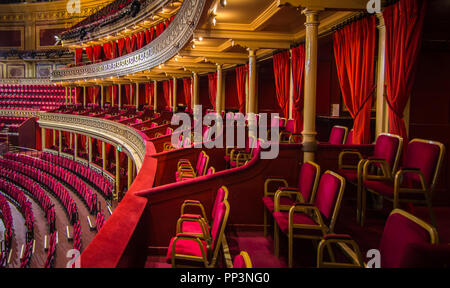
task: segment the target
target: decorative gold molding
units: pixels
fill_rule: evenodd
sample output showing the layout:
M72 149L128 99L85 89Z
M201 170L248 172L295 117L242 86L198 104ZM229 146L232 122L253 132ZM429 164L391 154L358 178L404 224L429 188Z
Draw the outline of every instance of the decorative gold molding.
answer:
M30 118L39 117L42 112L38 111L28 110L13 110L4 109L0 110L0 117L23 117ZM0 81L2 80L4 79L0 79Z
M53 85L53 83L49 80L51 79L41 78L11 78L9 79L0 79L0 84L17 85Z
M57 82L70 82L82 80L101 79L124 76L153 68L175 56L188 42L192 37L193 32L197 25L201 17L206 0L185 0L171 24L161 35L143 48L134 52L112 60L90 65L56 70L52 74L52 81Z
M38 122L41 128L56 129L89 136L109 143L115 146L119 146L123 147L128 156L132 158L138 170L141 168L145 155L146 149L146 142L136 130L128 126L115 122L99 118L84 116L66 114L52 113L41 113Z

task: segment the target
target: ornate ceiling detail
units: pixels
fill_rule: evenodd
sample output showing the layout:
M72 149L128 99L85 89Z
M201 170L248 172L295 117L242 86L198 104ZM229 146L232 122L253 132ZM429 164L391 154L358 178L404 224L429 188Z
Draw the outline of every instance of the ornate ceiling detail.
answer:
M191 38L196 27L201 17L206 0L185 0L171 24L163 33L149 44L143 48L134 52L118 58L95 64L78 67L59 69L53 72L51 79L55 82L67 82L84 80L101 79L112 77L126 76L126 75L142 71L148 70L161 64L173 57L186 45Z

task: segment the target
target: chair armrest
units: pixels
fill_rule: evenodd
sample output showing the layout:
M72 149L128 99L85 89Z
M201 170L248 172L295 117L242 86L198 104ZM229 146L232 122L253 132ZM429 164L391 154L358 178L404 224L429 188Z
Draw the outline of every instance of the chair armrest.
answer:
M183 215L178 219L176 227L176 232L177 234L181 233L186 234L193 235L200 238L201 239L209 241L211 237L211 236L208 231L207 225L204 220L204 219L199 216L201 215ZM191 233L183 231L182 230L182 226L184 222L194 222L199 224L201 228L202 233Z
M291 133L290 137L289 138L289 143L296 143L296 142L295 138L298 137L301 139L299 140L303 140L303 135L301 134L295 133Z
M184 215L185 213L185 208L190 207L196 207L200 209L202 217L206 220L205 221L207 220L206 213L204 207L199 201L193 200L185 200L181 207L181 215Z
M302 195L298 190L295 190L285 189L290 187L285 187L280 189L275 193L274 200L274 212L287 211L292 207L290 206L284 205L280 205L280 201L281 197L286 197L295 196L299 201L300 202L304 203L305 201Z
M421 184L421 188L419 188L423 191L427 191L427 186L425 182L424 176L420 169L414 168L401 168L395 175L394 181L394 185L395 189L394 190L394 194L400 192L405 192L417 190L419 189L415 188L401 188L401 183L402 185L404 175L408 173L417 175L419 178Z
M322 216L319 210L314 204L308 203L300 203L296 202L289 210L289 225L292 225L293 221L293 216L295 212L311 213L315 216L316 222L318 227L325 228L326 226L322 218Z
M173 241L172 245L172 249L171 262L172 267L176 267L175 263L176 255L176 244L178 240L192 241L197 243L202 254L201 258L206 268L207 264L207 257L206 252L208 251L204 251L204 248L201 239L197 236L185 233L178 233ZM187 255L180 255L178 258L190 260L195 260L200 259L200 257Z
M289 186L287 181L285 179L281 178L272 177L266 179L264 185L264 196L274 196L279 187L287 187ZM269 191L269 184L274 182L279 183L285 186L278 186L277 190L276 190L273 192Z
M339 153L339 160L338 164L339 169L350 168L356 169L357 168L357 164L350 165L348 164L343 164L344 156L353 155L358 157L358 162L363 158L360 152L356 151L349 150L345 150Z
M353 268L363 268L365 267L359 247L355 241L349 235L331 234L325 235L323 240L321 240L318 246L317 255L317 268L346 268L344 267ZM340 247L344 253L353 263L324 262L324 250L327 246L331 250L331 244L334 244Z
M383 159L376 159L372 158L366 160L363 167L363 181L368 180L390 180L393 178L392 177L389 164ZM369 171L368 171L371 166L374 166L377 165L381 166L382 175L377 175L369 174Z
M251 156L250 155L249 153L243 152L239 152L237 156L235 162L236 160L236 165L237 167L241 166L246 163L245 162L249 160Z

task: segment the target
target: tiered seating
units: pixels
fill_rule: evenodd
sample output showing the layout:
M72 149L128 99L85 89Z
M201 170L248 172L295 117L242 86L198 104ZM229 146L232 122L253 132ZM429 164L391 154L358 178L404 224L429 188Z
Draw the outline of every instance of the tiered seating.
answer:
M0 268L4 267L5 263L6 257L11 246L12 241L13 229L13 221L9 204L7 200L4 196L0 194L0 215L5 227L4 236L3 235L4 246L0 251L2 257L0 257Z
M86 183L79 178L71 172L56 165L38 158L30 157L26 155L7 153L4 156L4 157L11 160L24 163L25 164L37 168L61 179L66 183L67 183L74 188L76 192L80 195L88 207L91 213L95 213L97 206L97 196Z
M105 216L102 211L101 208L100 210L97 214L96 221L96 228L97 232L99 232L103 226L106 220L105 221Z
M57 108L65 102L65 92L64 87L52 85L22 85L0 84L0 109L11 109L34 110L52 110Z
M171 239L167 253L166 261L172 264L172 267L200 267L211 268L216 266L217 260L224 236L225 229L229 215L230 207L227 200L224 200L217 205L214 215L214 221L210 229L207 229L204 220L198 215L182 215L177 224L178 227L184 227L189 222L193 222L196 227L200 226L203 232L199 235L196 230L192 232L187 230L190 225L182 229L189 232L179 233Z
M42 153L38 156L44 160L55 164L65 168L76 173L76 174L80 175L89 181L97 187L98 187L101 192L107 197L111 197L112 193L113 185L109 180L95 171L87 167L82 164L64 157L48 153Z
M29 268L31 262L32 250L33 245L33 241L32 239L28 239L25 245L25 247L23 251L22 256L20 259L20 268Z
M345 179L341 176L333 172L328 170L321 177L316 195L312 203L296 203L287 209L280 209L277 204L273 213L275 226L274 233L275 256L279 256L279 236L278 227L282 232L288 236L288 243L289 250L288 255L288 266L292 268L293 258L293 238L321 239L328 234L333 233L340 207L341 202L345 188Z
M69 218L72 223L77 219L77 208L76 204L72 198L69 191L60 183L56 179L45 173L33 167L28 166L23 163L5 159L0 159L0 167L11 169L18 172L28 176L48 187L51 192L58 198L63 205Z
M379 246L381 268L406 268L439 266L445 263L450 255L450 248L448 244L439 245L438 233L435 228L409 213L399 209L395 209L391 213L386 222ZM335 267L365 267L359 248L355 241L348 235L343 235L329 234L320 243L318 247L317 266L326 268ZM345 255L350 258L351 262L339 262L335 261L325 262L323 249L331 245L337 245L346 251Z
M73 248L79 251L81 251L82 247L81 238L81 227L80 222L81 221L77 220L74 225L73 232Z
M48 223L50 231L53 232L56 227L55 225L56 217L54 205L44 189L33 180L15 171L1 167L0 168L0 174L7 179L13 181L25 189L30 192L33 197L42 208L44 210Z
M257 141L254 137L250 136L247 139L245 148L227 148L226 150L226 154L224 158L227 164L227 167L232 168L239 167L243 165L252 158L253 154L253 150L256 146Z
M297 187L289 187L288 182L282 178L268 178L264 184L264 196L262 199L265 207L264 214L264 234L267 235L268 213L272 214L277 206L277 211L283 211L290 208L295 202L304 203L310 203L315 199L315 195L319 181L320 175L320 166L313 162L309 161L301 166L298 183ZM270 186L274 183L278 183L276 190L272 190Z
M181 159L179 160L176 174L176 180L177 182L186 180L205 175L207 170L207 168L209 161L209 156L205 153L207 152L202 151L201 153L200 151L198 158L195 168L193 166L188 159Z
M45 268L53 268L55 260L56 246L56 236L57 232L56 231L52 233L51 233L49 237L49 240L47 258L44 267Z
M393 175L389 167L385 161L374 159L366 161L363 168L363 185L365 189L362 192L361 204L362 204L361 222L362 226L364 223L366 203L366 191L377 194L388 200L393 202L394 209L399 207L400 202L426 204L428 208L433 225L436 227L436 222L432 208L432 195L440 172L445 151L445 146L441 143L433 141L418 139L413 139L408 144L406 150L406 154L403 159L401 168ZM382 175L375 175L369 171L372 166L381 167Z

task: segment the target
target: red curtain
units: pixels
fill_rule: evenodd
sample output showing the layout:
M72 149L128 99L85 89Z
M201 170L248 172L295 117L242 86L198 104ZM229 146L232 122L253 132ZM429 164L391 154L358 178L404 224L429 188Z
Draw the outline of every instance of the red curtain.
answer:
M245 103L246 93L245 88L246 78L247 68L244 64L243 66L236 67L236 87L237 95L239 103L239 112L241 113L245 113Z
M208 75L208 88L210 102L214 110L216 109L215 104L216 106L216 94L217 86L216 73L211 73L209 74Z
M118 39L117 43L118 49L118 54L119 56L123 56L125 51L124 52L125 40L124 38L120 38L122 39Z
M102 46L100 45L96 45L93 47L94 51L94 61L98 62L102 60L101 58Z
M304 78L305 56L305 48L304 43L298 47L291 49L292 53L291 57L292 65L293 89L293 115L295 126L295 133L301 133L303 130L303 119L304 97Z
M116 52L116 43L114 42L110 42L103 44L103 48L104 54L106 59L111 60L109 59L113 59L117 57Z
M405 145L408 142L407 133L403 117L403 113L411 92L415 74L416 66L416 60L419 53L421 40L421 34L424 20L426 1L416 0L400 0L399 2L384 9L383 14L386 30L386 81L387 87L385 97L387 101L389 109L389 132L403 137Z
M184 78L183 81L184 94L185 98L186 105L188 108L192 108L191 105L191 78Z
M141 32L136 35L137 37L137 49L141 49L145 44L145 32L143 31Z
M91 62L94 62L94 54L93 47L89 46L90 47L86 47L86 53L88 57Z
M135 91L134 91L135 89L133 84L125 84L125 95L127 100L127 104L130 105L134 104L131 102L134 96Z
M146 83L145 86L145 94L146 100L148 104L148 106L152 106L154 94L154 82L150 82L152 83Z
M136 50L136 36L134 35L129 36L131 37L126 37L126 50L128 54L131 53Z
M290 80L289 69L290 65L289 60L289 51L285 51L274 55L273 60L274 71L276 91L278 103L281 109L282 113L282 117L289 118L289 88Z
M51 147L53 144L53 130L49 129L44 130L46 131L45 135L46 139L45 137L46 145L47 146L42 148L44 148Z
M93 89L93 100L94 102L92 103L100 104L99 97L100 99L100 87L98 86L94 86Z
M163 84L163 90L164 98L166 102L166 106L169 107L171 106L170 95L170 82L168 81L164 81Z
M156 33L156 37L157 37L165 30L165 26L164 22L163 22L159 23L159 24L155 26Z
M83 49L82 48L79 48L75 49L75 63L77 66L80 62L81 64L82 58Z
M334 51L338 76L342 95L345 104L354 120L353 131L353 144L366 144L370 143L370 116L372 101L372 94L374 90L374 71L376 24L375 17L371 16L355 22L334 33Z
M93 93L94 95L93 87L87 87L87 103L93 103Z

